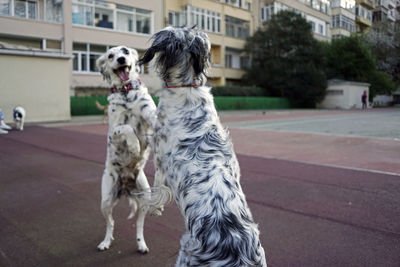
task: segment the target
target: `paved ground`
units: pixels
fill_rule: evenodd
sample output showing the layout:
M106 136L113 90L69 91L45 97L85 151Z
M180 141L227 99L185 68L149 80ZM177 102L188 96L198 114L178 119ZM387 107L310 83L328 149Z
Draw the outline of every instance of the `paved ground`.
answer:
M400 266L400 154L399 127L400 109L364 111L280 111L263 113L259 112L231 112L221 113L221 119L228 127L233 139L242 171L241 182L254 216L260 227L262 242L266 251L269 266ZM162 217L150 217L146 218L145 235L151 253L141 256L135 250L133 222L125 219L129 212L125 201L115 211L116 225L115 242L109 251L101 253L96 251L96 245L104 236L104 223L99 211L100 191L100 182L105 156L106 126L98 124L102 117L74 118L74 124L53 124L49 127L31 125L23 132L12 132L5 136L0 136L0 220L0 266L172 266L176 259L183 222L174 204L170 204ZM145 169L150 181L154 173L151 160Z

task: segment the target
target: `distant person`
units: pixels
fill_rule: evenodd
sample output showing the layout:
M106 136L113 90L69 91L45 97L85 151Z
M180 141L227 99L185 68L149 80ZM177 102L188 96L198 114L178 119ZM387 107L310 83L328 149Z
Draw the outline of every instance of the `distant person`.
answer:
M362 109L367 109L367 93L365 89L361 97L362 103Z
M0 108L0 134L7 134L9 129L10 131L11 129L11 127L6 124L5 124L4 120L4 116L2 111Z

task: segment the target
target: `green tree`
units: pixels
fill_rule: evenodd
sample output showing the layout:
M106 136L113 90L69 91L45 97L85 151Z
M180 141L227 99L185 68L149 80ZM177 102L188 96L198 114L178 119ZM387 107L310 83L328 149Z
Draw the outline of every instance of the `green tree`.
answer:
M281 11L267 22L248 39L245 49L250 56L252 63L243 78L245 83L265 88L271 96L287 97L295 107L313 107L324 98L327 84L324 69L325 63L323 45L312 37L311 25L301 15L291 11Z
M368 82L369 76L375 69L375 63L374 58L365 42L358 36L355 35L332 40L331 44L325 44L327 63L327 73L328 79L340 79L352 81Z
M390 75L393 81L400 85L400 21L395 22L387 21L374 23L366 36L366 39L370 46L372 50L371 50L376 60L378 70L383 71Z
M330 44L326 43L324 47L327 61L327 75L328 79L341 79L350 81L367 82L371 84L370 89L370 101L377 94L381 94L390 93L395 87L390 77L387 73L377 70L375 58L371 52L371 48L362 36L353 35L349 37L345 37L333 40Z

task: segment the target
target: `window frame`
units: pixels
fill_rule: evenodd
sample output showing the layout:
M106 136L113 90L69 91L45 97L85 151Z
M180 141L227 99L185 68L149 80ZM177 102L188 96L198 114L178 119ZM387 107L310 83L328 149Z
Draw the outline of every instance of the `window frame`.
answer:
M18 18L23 19L36 20L40 20L40 8L39 1L37 0L9 0L8 3L8 14L6 13L1 13L0 15L9 16ZM17 1L20 2L24 2L24 17L16 15L15 8L16 3ZM29 15L29 3L34 3L35 5L35 16L34 18L30 18Z
M102 1L91 1L91 3L83 2L76 0L72 0L72 6L77 6L79 9L79 6L90 7L91 9L91 18L92 24L90 25L87 24L86 11L84 15L83 23L75 23L73 19L72 24L73 26L88 27L99 29L117 31L117 32L130 33L141 35L151 35L154 31L154 11L135 7L118 4ZM107 21L112 23L112 28L106 27L96 26L96 7L98 10L102 9L112 11L112 20ZM129 31L129 24L127 30L120 29L118 23L118 14L131 15L133 19L132 22L132 31ZM137 21L138 23L138 15L150 20L149 27L149 33L138 32ZM96 4L96 2L100 2L113 5L112 7L107 7ZM140 10L147 11L144 13L140 12Z

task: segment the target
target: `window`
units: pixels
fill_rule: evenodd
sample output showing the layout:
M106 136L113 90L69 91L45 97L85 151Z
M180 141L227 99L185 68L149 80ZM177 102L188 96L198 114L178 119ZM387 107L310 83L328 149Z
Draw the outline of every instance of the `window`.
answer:
M355 12L357 16L363 17L364 18L370 21L372 21L372 12L361 5L357 5L355 9L356 12Z
M94 10L95 22L95 26L104 28L113 29L114 27L114 13L115 5L113 4L109 4L105 2L101 1L95 1L96 4Z
M0 14L14 16L27 19L37 19L39 18L38 9L38 2L35 0L24 1L14 0L0 0Z
M72 22L73 24L77 24L89 26L93 26L94 24L94 10L93 6L80 4L72 4Z
M45 5L45 20L47 21L58 22L62 22L63 20L63 1L59 0L46 0Z
M319 34L324 35L324 29L323 25L319 24L318 23L319 30Z
M181 26L180 21L180 14L177 12L169 12L168 15L168 22L170 26ZM204 29L204 16L202 19L202 25Z
M242 50L234 49L235 48L226 47L225 54L225 68L241 69L245 68L249 66L249 58L246 56L242 56Z
M311 21L308 22L311 24L312 28L312 32L315 32L316 27L315 26L315 22Z
M132 13L123 11L117 11L117 30L127 32L132 32L134 31L134 27L133 23L134 19L134 15Z
M232 55L228 54L226 54L225 57L225 67L228 68L232 68Z
M305 3L311 7L317 10L326 14L328 14L330 13L330 9L329 4L330 6L330 1L328 0L306 0Z
M227 4L241 8L242 6L242 0L225 0L226 5Z
M246 39L250 34L250 23L247 21L242 20L234 17L226 16L225 17L225 18L226 35L229 36L242 39Z
M273 14L277 14L279 12L283 10L288 10L289 8L289 7L283 4L276 2L275 2L261 8L262 16L262 21L266 21L270 19Z
M334 28L340 28L345 29L351 32L355 32L356 31L355 22L354 20L347 17L343 15L339 14L340 15L333 15L332 18L332 22L331 27Z
M343 90L337 90L334 89L330 90L326 90L326 94L332 96L344 95L342 94L344 93Z
M107 47L100 45L85 44L79 43L73 43L73 53L74 57L73 62L73 70L77 72L99 72L96 68L96 60L103 54L107 51Z
M326 36L327 32L326 31L326 27L327 23L324 21L313 16L309 15L306 14L305 17L307 21L311 24L313 33L322 35Z
M136 9L136 31L139 33L150 34L151 22L151 12L146 10L138 9Z
M10 0L0 0L0 14L5 15L11 15L10 12Z
M341 7L349 10L353 10L355 5L355 0L331 0L331 7L334 8Z
M153 21L152 11L116 4L114 4L102 1L84 0L73 0L72 11L72 20L73 24L98 27L116 30L126 32L132 32L146 34L151 34Z
M248 56L241 56L240 59L240 63L241 69L248 69L250 66L250 60Z
M182 7L182 24L185 25L185 24L190 26L195 25L199 28L206 31L216 33L221 33L221 18L219 13L210 11L203 9L190 6Z

